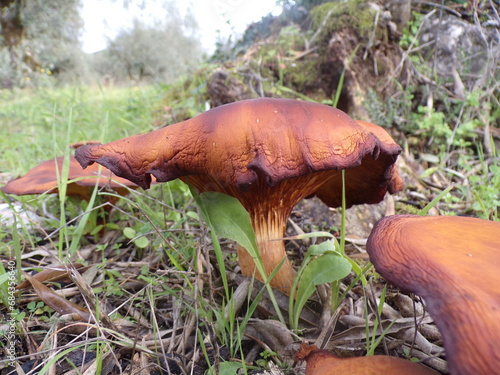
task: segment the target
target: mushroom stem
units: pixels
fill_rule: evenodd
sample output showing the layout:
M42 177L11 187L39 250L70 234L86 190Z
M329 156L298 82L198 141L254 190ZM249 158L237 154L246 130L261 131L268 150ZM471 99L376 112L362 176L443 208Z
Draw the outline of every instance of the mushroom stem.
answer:
M271 187L264 179L259 179L257 183L249 187L247 191L242 191L231 185L225 185L216 180L206 176L193 175L180 178L192 185L200 192L211 191L219 191L237 198L249 214L255 234L261 260L268 276L284 261L277 273L270 282L271 285L289 295L295 272L286 254L284 240L287 220L296 204L306 197L312 195L316 189L338 177L341 172L333 173L329 171L321 171L312 175L302 176L282 181ZM261 275L257 272L254 260L244 247L237 245L237 251L242 274L246 276L253 276L262 281Z
M255 232L260 256L267 275L268 276L283 262L277 273L271 281L272 286L288 294L294 278L295 273L285 251L285 245L282 239L285 235L287 219L293 206L287 212L281 211L271 207L263 210L262 205L252 210L251 207L249 212L253 228ZM255 274L258 279L262 280L261 276L256 270L256 266L253 258L246 249L238 245L237 250L239 262L242 274L249 276Z

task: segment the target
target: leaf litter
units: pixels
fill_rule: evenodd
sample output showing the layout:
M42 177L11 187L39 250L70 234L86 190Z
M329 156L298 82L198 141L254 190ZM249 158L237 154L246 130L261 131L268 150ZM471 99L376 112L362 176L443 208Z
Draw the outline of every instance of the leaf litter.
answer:
M293 359L302 342L318 345L342 357L364 355L367 347L367 334L370 340L383 336L374 353L412 358L444 373L446 368L441 337L418 297L410 296L388 286L371 270L369 285L364 287L358 283L348 290L355 276L351 274L340 283L339 291L348 291L335 312L331 311L331 285L320 285L300 313L299 330L295 331L277 320L275 308L261 282L241 275L233 255L235 250L232 242L221 242L226 254L228 280L234 291L232 305L221 308L224 294L216 262L204 224L194 220L185 226L194 237L199 236L196 261L183 271L175 268L161 251L140 252L131 242L118 251L115 247L97 242L80 249L81 260L90 266L52 266L59 262L50 243L29 249L34 256L23 259L23 266L44 271L26 278L19 288L20 307L34 301L41 301L56 312L44 311L32 312L18 343L18 351L37 359L34 363L25 356L18 357L25 373L36 373L47 363L55 374L70 374L74 369L66 370L67 360L57 356L66 350L81 360L70 360L82 371L94 372L95 366L101 366L101 373L118 374L138 371L145 374L203 374L212 367L218 371L265 371L276 374L304 374L305 363ZM349 215L347 236L354 240L346 245L346 252L366 265L363 240L369 231L366 223L384 215L393 203L387 201L377 205L363 207ZM313 200L307 200L295 209L291 220L305 232L328 230L338 224L335 210L326 210L321 217ZM248 319L239 339L242 345L236 349L230 347L238 340L220 336L222 331L228 336L227 328L221 326L232 320L234 325L229 328L235 330ZM287 246L289 257L300 263L300 254L306 250L300 240L290 240ZM284 316L288 316L288 297L275 290L276 300ZM257 301L252 317L244 317L251 303ZM100 240L118 239L117 234L111 231ZM221 320L213 315L218 308L226 316ZM289 225L287 236L297 235L293 225ZM382 305L380 300L384 286L388 287ZM100 246L99 254L106 262L100 263L95 254ZM233 367L225 367L224 362L236 363ZM152 279L142 275L156 275ZM431 200L432 195L421 199Z

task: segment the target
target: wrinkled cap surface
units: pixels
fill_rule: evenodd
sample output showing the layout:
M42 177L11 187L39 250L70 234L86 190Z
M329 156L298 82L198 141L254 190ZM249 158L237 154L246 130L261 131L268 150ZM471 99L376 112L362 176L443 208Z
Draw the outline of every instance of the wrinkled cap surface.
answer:
M267 98L242 101L217 107L189 120L162 128L143 135L132 136L103 145L82 146L76 152L76 157L84 168L96 162L107 167L119 176L129 179L144 188L149 188L152 174L160 183L185 176L207 175L225 185L230 185L244 191L251 189L259 181L264 181L269 186L273 186L284 180L306 175L316 171L350 169L359 166L365 158L374 161L366 172L366 178L358 177L367 181L370 190L362 200L379 201L387 191L398 191L402 186L396 186L401 180L394 181L394 175L398 173L392 166L401 150L381 127L389 139L380 140L374 133L356 122L340 110L324 105L289 99L272 99ZM333 203L339 200L331 198Z
M497 372L500 361L500 352L496 349L500 336L500 223L471 217L395 215L381 219L375 226L367 242L367 251L377 271L390 282L404 290L415 293L424 298L429 311L443 335L451 374L491 374Z
M49 193L58 193L58 175L62 174L64 157L57 157L43 162L29 171L23 176L9 182L1 189L5 194L21 195ZM138 186L126 179L120 178L113 174L111 171L96 164L84 171L73 156L69 156L69 163L68 180L83 178L68 185L67 189L68 195L78 195L87 196L92 188L96 186L97 176L100 176L98 186L116 189L123 188L123 185L133 188Z

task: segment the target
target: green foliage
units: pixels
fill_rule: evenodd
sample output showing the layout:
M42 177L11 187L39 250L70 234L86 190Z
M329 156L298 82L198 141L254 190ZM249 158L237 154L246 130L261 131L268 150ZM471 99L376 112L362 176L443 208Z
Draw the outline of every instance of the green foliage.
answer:
M105 285L103 289L105 295L110 296L124 296L124 291L120 285L120 281L121 275L118 270L111 269L107 269L109 270L105 270Z
M443 188L450 185L453 189L445 194L438 206L446 206L445 212L449 214L466 213L475 216L497 220L499 208L498 196L499 186L498 182L497 155L494 136L500 122L500 113L497 109L499 97L499 80L498 71L493 68L497 63L493 52L487 48L475 57L484 59L472 72L473 59L469 56L458 56L455 75L438 73L436 69L437 56L433 45L421 45L425 16L419 13L414 14L403 34L400 43L408 55L406 61L413 73L424 80L412 80L408 85L399 84L400 90L385 100L380 100L374 92L369 93L366 103L372 119L375 123L390 127L396 125L405 136L403 141L416 159L422 161L425 169L420 178L424 180L447 178ZM482 55L490 52L489 58Z
M0 15L3 27L0 31L0 38L2 42L0 49L0 61L2 68L0 72L0 88L27 87L39 87L54 84L54 76L67 82L73 82L82 76L85 71L83 53L79 47L78 36L83 24L79 14L79 8L80 2L76 0L48 0L18 1L10 0L2 4L2 11Z
M27 307L28 311L32 314L40 315L46 312L45 310L50 310L50 309L46 307L43 301L37 301L39 302L33 301L29 303L28 302Z
M256 253L258 258L258 250L254 232L251 224L249 215L237 199L220 193L210 192L200 195L191 187L191 192L207 224L211 229L212 238L214 245L218 264L220 268L225 291L226 299L229 300L230 296L222 252L218 241L217 236L228 238L239 243L243 246L248 248L250 252Z
M366 319L366 344L367 356L371 356L375 354L375 350L384 338L386 334L395 322L394 320L389 324L387 326L383 331L379 333L379 328L383 328L381 324L382 309L385 302L385 298L387 289L387 285L384 286L377 308L375 316L375 320L371 329L369 325L369 319ZM365 303L365 313L368 317L368 303Z
M313 25L313 30L320 30L321 35L318 39L324 40L323 44L327 44L332 33L345 27L353 28L359 35L363 39L368 40L369 33L372 31L374 26L375 10L365 4L367 3L362 0L349 0L345 2L326 2L313 8L310 13ZM325 26L321 26L324 22Z
M423 15L417 12L412 12L412 17L409 22L405 30L403 30L403 34L399 42L401 47L405 49L418 47L420 44L418 37L418 33L423 21Z
M452 128L447 122L445 113L426 106L419 106L416 113L412 115L411 120L417 133L422 135L427 138L433 139L438 145L440 151L446 151L450 146L463 147L470 147L477 137L476 128L481 125L477 120L466 121L459 124Z
M79 87L26 91L0 90L0 114L4 127L4 136L0 138L0 168L5 171L9 171L15 175L23 174L36 165L38 162L63 155L68 148L68 142L76 142L95 139L105 142L149 130L157 122L156 113L150 109L160 107L163 98L160 94L163 90L159 87L147 87L113 88L93 88ZM71 132L66 136L68 123L71 119Z
M207 192L200 195L197 201L205 220L209 221L213 229L219 237L230 239L237 242L251 253L254 258L258 258L259 254L254 232L251 224L250 217L248 213L236 198L217 192Z
M235 362L225 361L225 362L220 363L218 372L214 372L214 370L209 371L209 374L226 375L230 375L237 374L239 370L246 368L243 362Z
M383 101L377 95L373 88L368 89L365 105L370 115L372 122L380 126L387 127L395 125L405 130L408 126L408 120L412 115L413 108L412 106L415 96L413 87L408 87L405 89L401 84L395 83L399 86L399 90L394 95Z
M170 113L166 120L167 124L176 123L193 117L206 110L206 105L210 98L207 93L207 81L217 68L217 65L205 63L200 65L198 70L189 75L183 76L171 85L165 85L161 88L163 89L164 101L171 109Z
M486 185L484 182L484 177L477 175L473 175L469 177L470 186L473 196L473 202L471 208L480 218L489 219L499 221L500 197L499 199L500 183L500 168L494 164L489 164L484 172L484 175L492 177Z
M197 26L192 16L188 15L182 17L172 4L165 5L168 16L157 20L153 25L143 23L137 19L131 29L122 31L114 40L110 41L106 50L89 56L84 53L78 40L83 24L80 14L80 0L43 0L21 1L9 0L2 5L0 39L2 43L0 50L0 88L28 87L32 88L51 87L57 84L78 84L93 81L95 77L100 83L157 82L173 82L179 75L189 72L201 61L202 53L201 45L196 36Z
M135 229L128 227L127 227L123 229L123 233L125 237L131 240L137 247L142 249L148 246L150 242L149 242L148 238L141 235L138 235Z
M289 25L291 26L286 26L280 29L277 41L277 44L280 48L282 53L286 56L293 56L292 52L294 51L303 50L304 46L304 40L301 29L296 25Z
M338 241L332 236L328 234L332 239L310 247L305 255L296 277L292 286L292 291L289 301L289 319L292 329L298 329L298 326L300 314L307 301L314 292L317 286L321 284L330 283L340 280L349 274L352 268L351 263L343 254ZM326 233L318 233L320 237Z
M472 202L470 208L474 214L481 218L491 220L500 221L500 198L499 194L500 188L500 169L498 161L499 156L495 148L493 148L491 158L487 160L481 147L478 152L478 160L471 163L470 158L464 158L465 160L460 164L464 166L466 172L469 176L466 184L457 185L456 187L460 195L458 200L466 200Z
M346 220L345 179L345 172L342 170L342 202L341 206L342 212L341 218L340 241L338 241L332 234L324 232L311 233L297 236L300 238L323 237L327 237L331 239L318 245L312 245L308 250L293 282L289 302L289 319L292 329L298 329L298 326L300 314L307 301L315 290L316 286L325 283L331 283L333 292L332 297L334 309L338 306L340 280L349 274L352 269L357 275L356 282L363 278L363 284L365 284L364 275L366 271L345 255ZM346 296L347 290L342 297Z
M194 28L193 25L184 25L176 12L169 12L168 21L159 22L151 26L136 19L131 29L122 31L114 40L110 41L107 49L95 55L93 59L93 66L103 80L119 83L125 82L146 83L158 83L173 82L181 75L192 71L201 61L202 51L200 41L189 35L188 31Z

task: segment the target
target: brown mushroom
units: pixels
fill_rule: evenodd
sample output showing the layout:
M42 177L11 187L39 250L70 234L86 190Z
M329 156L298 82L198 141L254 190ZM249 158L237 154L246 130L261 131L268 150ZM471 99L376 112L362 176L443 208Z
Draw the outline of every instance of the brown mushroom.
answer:
M332 353L326 350L319 349L315 346L302 343L300 349L295 355L295 361L306 360L306 375L386 375L439 375L436 371L422 365L400 358L383 355L342 358L337 357Z
M77 196L82 199L89 200L97 181L96 177L99 176L98 186L102 188L108 188L113 190L120 195L125 195L129 192L125 186L132 188L137 188L137 184L132 184L129 180L115 176L112 172L98 165L94 165L89 169L84 171L80 165L73 156L69 156L69 165L68 180L83 178L68 184L66 194L69 196ZM29 171L23 176L16 179L12 180L0 189L6 194L23 195L49 193L58 193L58 175L62 174L64 157L57 158L48 160L43 162Z
M375 226L367 242L367 250L377 271L391 283L406 291L415 293L423 298L430 313L442 334L450 372L455 375L476 375L499 374L500 352L497 345L500 340L500 223L470 217L394 215L381 219Z
M156 130L147 134L133 136L99 146L83 146L76 151L76 157L84 168L96 162L105 166L118 175L129 179L144 188L149 188L152 174L160 182L181 178L201 192L214 191L222 192L236 197L249 212L256 235L260 253L267 273L271 273L281 261L286 260L270 284L286 292L288 292L295 274L286 256L283 240L287 220L294 206L305 197L316 194L330 206L339 206L341 202L341 170L346 168L347 206L360 203L378 203L387 191L394 192L401 188L401 182L393 165L401 149L393 141L383 142L340 110L323 105L287 99L253 99L220 106L189 120ZM245 249L238 247L239 262L244 275L254 275L255 264Z

